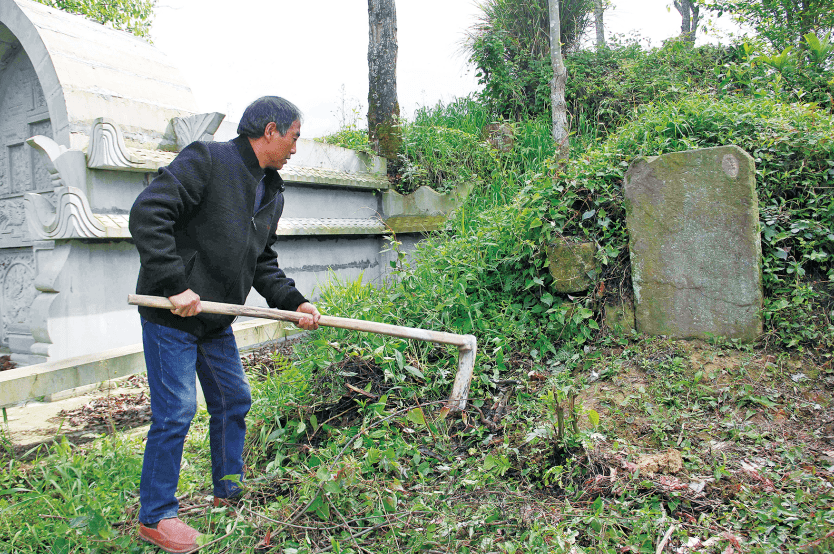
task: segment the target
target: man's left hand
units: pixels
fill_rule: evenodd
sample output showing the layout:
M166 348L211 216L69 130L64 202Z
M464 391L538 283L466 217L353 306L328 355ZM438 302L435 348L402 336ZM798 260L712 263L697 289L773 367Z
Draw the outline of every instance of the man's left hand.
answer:
M320 316L320 314L315 306L309 302L305 302L296 309L297 312L301 312L309 315L301 318L296 325L301 328L309 331L318 329L318 323Z

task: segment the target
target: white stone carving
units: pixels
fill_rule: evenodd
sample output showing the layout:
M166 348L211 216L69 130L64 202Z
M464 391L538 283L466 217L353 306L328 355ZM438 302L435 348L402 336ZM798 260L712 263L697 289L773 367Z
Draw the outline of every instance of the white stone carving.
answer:
M25 213L23 201L19 198L13 198L0 201L0 247L19 246L26 238L23 228L25 224Z
M95 120L91 132L87 158L87 164L89 168L109 169L117 170L136 167L140 165L140 161L131 155L126 145L120 128L111 119L102 117Z
M166 166L176 157L176 153L156 150L149 150L127 147L121 130L114 121L107 118L99 118L94 121L90 136L87 155L87 167L94 169L104 169L120 171L155 172L161 167Z
M215 133L226 115L218 112L213 112L183 117L176 117L172 120L174 129L177 139L177 146L180 151L193 141L213 141Z
M3 284L3 301L4 311L3 315L4 327L13 331L29 333L29 311L37 292L33 284L34 280L34 274L31 266L33 260L27 260L28 263L14 263L6 272Z
M57 161L69 150L64 146L58 144L48 137L39 135L28 138L27 143L34 148L37 152L41 154L41 158L50 177L52 186L57 187L62 186L61 170L58 166L64 166L64 163ZM70 184L79 185L84 182L76 180Z
M35 193L27 193L24 198L28 225L31 235L40 240L50 240L74 238L107 238L107 231L96 216L92 212L86 197L82 191L73 187L61 187L55 190L55 207L46 199Z
M276 233L281 236L329 235L346 235L359 234L378 235L387 233L385 225L377 218L325 218L321 219L313 218L281 218L277 226Z
M30 315L30 329L34 342L30 347L30 355L34 359L28 363L39 363L47 360L52 342L49 331L49 322L51 315L51 307L59 295L57 280L64 269L72 246L71 242L56 243L52 241L36 241L33 246L35 272L34 287L37 292L31 304Z
M342 186L365 189L385 190L391 187L386 174L366 173L352 173L324 168L318 168L286 165L281 169L280 174L285 183L314 184L322 184L334 186Z
M31 175L30 159L24 149L24 143L8 146L10 173L11 193L18 193L22 191L27 190L31 187Z
M26 218L31 236L39 240L50 240L72 238L105 238L108 234L106 228L92 212L84 192L72 184L82 185L84 167L78 168L84 154L76 150L68 150L45 136L31 137L27 142L40 153L53 184L52 198L48 199L39 194L29 193L24 195Z
M31 251L4 252L0 257L0 285L2 285L0 296L2 309L2 345L12 348L13 353L28 353L29 346L32 342L30 330L30 310L37 292L34 285L34 259Z

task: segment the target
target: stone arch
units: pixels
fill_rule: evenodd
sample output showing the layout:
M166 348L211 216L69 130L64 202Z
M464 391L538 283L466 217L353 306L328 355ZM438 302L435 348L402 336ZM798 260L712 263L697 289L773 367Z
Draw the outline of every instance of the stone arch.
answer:
M0 46L0 63L4 54L14 46L14 42L7 46L7 39L12 38L20 46L32 65L42 92L51 123L52 137L56 142L67 147L70 147L70 129L68 112L63 90L57 72L47 48L36 27L14 0L0 0L0 37L4 37Z
M40 155L26 144L27 139L36 135L53 136L51 120L43 91L34 68L24 49L18 47L8 49L0 65L0 155L0 197L5 198L9 195L18 195L25 192L51 189L51 179ZM7 207L3 199L0 214L5 214ZM0 239L6 230L5 225L0 224Z
M171 120L177 117L188 117L198 112L196 101L189 87L178 70L163 53L141 38L97 23L80 15L68 13L30 0L0 0L0 64L5 56L16 56L15 48L22 49L30 61L40 85L51 123L53 141L70 149L84 150L88 146L90 130L98 118L107 117L117 121L125 136L133 145L148 150L172 150L176 148L176 138Z

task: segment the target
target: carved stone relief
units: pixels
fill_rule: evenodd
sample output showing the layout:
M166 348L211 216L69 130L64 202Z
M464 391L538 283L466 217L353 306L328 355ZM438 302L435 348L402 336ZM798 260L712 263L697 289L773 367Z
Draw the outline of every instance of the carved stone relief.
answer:
M27 155L25 143L8 146L10 173L10 193L19 193L30 188L32 172L31 165L31 158Z
M13 63L4 73L8 72L9 76L9 84L4 99L5 108L13 113L24 113L33 110L33 95L31 89L31 78L27 69L32 68L30 63L28 68L18 63ZM18 55L18 59L26 54L21 51Z
M52 188L51 178L39 154L32 148L27 148L30 156L33 170L32 181L32 188L26 190L47 190ZM40 135L52 138L52 130L51 121L48 119L29 124L30 129L29 134L30 137Z
M0 276L2 276L2 295L0 299L2 303L2 334L1 340L3 345L8 345L10 333L25 334L30 333L30 308L38 291L34 288L34 258L31 251L24 251L0 255Z
M12 198L0 201L0 248L10 241L16 241L18 242L26 237L25 225L26 221L24 203L22 198Z
M24 141L37 133L52 138L52 129L42 88L30 60L23 49L18 49L15 53L0 70L0 152L0 195L18 194L34 190L51 189L48 173L40 159Z
M177 154L171 152L127 147L121 130L114 120L103 117L95 119L90 134L90 141L87 153L87 167L95 169L105 169L121 171L155 172L161 167L169 164Z
M204 113L182 118L178 117L173 118L173 124L177 140L178 150L181 150L193 141L214 141L214 135L225 116L226 115L218 112Z
M8 193L7 160L6 149L0 146L0 195Z

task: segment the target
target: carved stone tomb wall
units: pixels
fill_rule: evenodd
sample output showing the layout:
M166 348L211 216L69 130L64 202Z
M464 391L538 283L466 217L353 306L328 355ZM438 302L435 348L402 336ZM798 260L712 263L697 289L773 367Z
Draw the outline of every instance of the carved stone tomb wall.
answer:
M31 248L32 241L26 223L23 194L29 192L51 192L51 180L40 155L25 142L32 135L52 136L52 129L43 93L30 59L4 26L0 25L0 40L7 44L0 62L0 286L0 309L2 320L0 344L25 350L32 341L30 329L29 310L36 293L34 285L34 260Z

